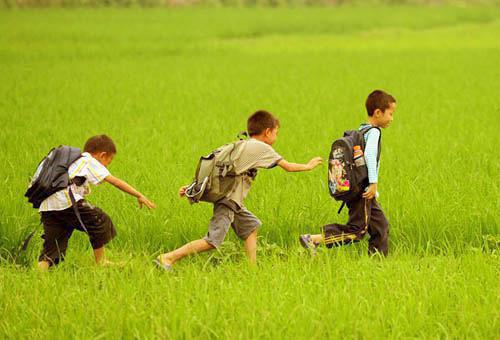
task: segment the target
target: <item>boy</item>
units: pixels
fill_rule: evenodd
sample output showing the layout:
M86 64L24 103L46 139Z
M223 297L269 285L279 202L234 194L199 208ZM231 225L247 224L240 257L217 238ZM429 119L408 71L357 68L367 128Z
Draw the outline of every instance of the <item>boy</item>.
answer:
M107 168L112 161L117 151L114 142L107 135L96 135L87 140L81 157L71 164L68 170L69 178L75 181L77 179L83 183L81 185L71 184L71 188L83 223L86 230L83 230L73 209L68 190L64 189L57 192L45 199L41 204L39 209L44 230L44 240L42 253L39 258L38 267L42 270L47 270L50 266L55 265L64 260L65 254L69 239L74 229L87 232L93 249L96 264L110 263L104 260L104 246L115 237L116 231L111 219L105 212L85 201L84 197L90 193L90 184L97 185L104 181L137 198L140 207L145 204L148 208L155 208L155 204L150 201L143 195L127 183L111 175Z
M232 226L237 235L245 241L245 249L250 263L256 263L256 252L257 232L262 222L244 207L244 200L249 190L258 168L271 169L277 165L289 172L310 171L322 163L322 159L318 157L313 158L306 164L290 163L283 159L272 147L277 137L279 126L279 120L269 112L263 111L257 111L248 118L247 125L247 131L250 139L246 141L240 156L235 162L236 173L238 177L235 185L228 195L214 204L213 216L210 221L208 232L204 238L190 242L174 251L159 255L155 262L158 266L169 271L175 262L188 255L206 251L219 247L225 238L230 226ZM182 186L178 192L181 197L185 196L187 186Z
M389 223L376 199L377 195L379 164L378 165L379 154L380 128L387 128L393 120L393 115L396 108L396 101L394 97L382 90L376 90L369 94L365 104L368 115L368 123L361 124L359 131L369 126L373 127L364 135L365 143L365 151L364 156L368 171L368 186L362 191L358 197L345 203L349 209L349 218L346 225L338 224L325 225L322 229L322 234L311 235L307 234L299 236L299 240L304 248L314 250L321 243L325 243L328 248L339 245L360 241L367 232L370 236L368 252L372 254L378 252L386 256L388 252L388 243Z

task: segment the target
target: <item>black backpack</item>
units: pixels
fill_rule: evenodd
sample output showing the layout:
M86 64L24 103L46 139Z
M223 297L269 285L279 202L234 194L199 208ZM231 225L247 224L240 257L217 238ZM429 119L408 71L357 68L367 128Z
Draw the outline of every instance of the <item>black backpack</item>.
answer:
M343 136L333 142L329 158L328 175L328 184L330 195L336 200L344 202L338 212L342 209L345 203L359 196L359 194L368 184L368 171L364 159L365 144L364 135L371 129L376 127L368 126L360 130L351 130L345 131ZM362 152L362 159L356 164L354 160L354 147L359 145ZM379 138L377 161L379 160L381 148L380 140Z
M24 195L33 206L33 208L39 208L42 202L47 198L56 192L69 187L70 181L68 170L69 166L75 161L81 157L81 150L77 148L62 145L52 149L44 159L39 163L42 167L32 180L29 187Z

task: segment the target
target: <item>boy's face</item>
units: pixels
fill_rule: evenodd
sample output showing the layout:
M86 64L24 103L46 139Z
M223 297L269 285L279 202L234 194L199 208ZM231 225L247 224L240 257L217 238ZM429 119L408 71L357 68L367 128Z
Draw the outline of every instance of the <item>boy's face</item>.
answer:
M376 121L377 126L381 127L382 128L386 128L390 125L393 120L393 115L396 109L396 103L391 103L389 107L382 112L380 109L375 110L374 114Z
M271 128L267 128L264 132L264 142L269 145L273 145L277 138L279 127L276 127L272 129Z
M112 161L114 157L114 154L109 153L105 152L99 152L95 154L92 154L92 156L100 162L103 166L108 167L109 165Z

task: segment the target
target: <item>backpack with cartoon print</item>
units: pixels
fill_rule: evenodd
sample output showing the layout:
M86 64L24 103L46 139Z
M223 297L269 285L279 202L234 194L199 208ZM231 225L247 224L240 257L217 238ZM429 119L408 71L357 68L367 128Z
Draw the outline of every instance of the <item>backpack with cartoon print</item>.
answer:
M345 131L343 136L333 142L329 158L328 169L328 184L330 195L336 200L346 202L356 198L360 193L368 184L368 171L364 159L365 144L364 135L371 129L376 127L368 126L360 130L351 130ZM377 162L380 156L380 138L379 140ZM358 154L355 158L355 149ZM343 208L344 203L339 211Z

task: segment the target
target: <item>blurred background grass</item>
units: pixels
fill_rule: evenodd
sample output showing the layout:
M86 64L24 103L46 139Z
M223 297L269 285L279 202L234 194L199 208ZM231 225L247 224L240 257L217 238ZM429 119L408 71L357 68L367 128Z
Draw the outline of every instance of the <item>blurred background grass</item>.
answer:
M366 6L385 5L440 6L444 5L463 6L473 6L496 5L500 4L500 0L1 0L0 7L9 8L52 7L64 7L68 8L77 7L178 7L195 6L218 7L285 7L308 6Z

